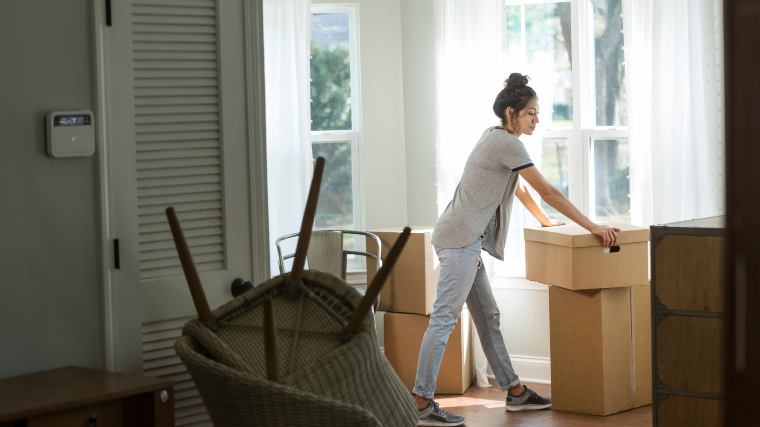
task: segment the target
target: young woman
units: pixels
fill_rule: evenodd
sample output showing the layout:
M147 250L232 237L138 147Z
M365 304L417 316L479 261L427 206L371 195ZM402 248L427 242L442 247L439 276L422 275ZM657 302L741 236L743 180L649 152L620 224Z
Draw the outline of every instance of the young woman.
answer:
M544 227L563 224L550 218L525 188L520 177L534 188L543 200L573 221L597 236L604 247L615 245L619 229L593 223L585 216L558 190L547 181L533 164L524 146L518 138L521 134L531 135L539 121L536 92L527 85L527 77L513 72L497 96L493 106L494 113L501 119L501 125L486 129L467 160L462 177L452 199L435 226L432 238L440 263L440 275L434 307L421 345L413 394L419 411L419 426L460 426L465 419L441 409L433 399L436 380L447 341L466 302L477 329L484 352L502 391L507 391L506 411L518 411L551 408L551 401L523 385L513 369L499 326L499 312L480 255L482 249L502 261L512 203L515 195Z

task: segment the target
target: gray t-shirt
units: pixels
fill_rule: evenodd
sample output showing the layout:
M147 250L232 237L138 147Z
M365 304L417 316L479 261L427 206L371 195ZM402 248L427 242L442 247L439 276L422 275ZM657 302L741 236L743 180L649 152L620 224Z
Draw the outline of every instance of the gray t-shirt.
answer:
M468 246L477 240L481 235L485 235L484 250L499 260L503 260L506 238L512 203L519 176L517 171L534 165L523 143L500 127L489 127L483 134L473 149L465 165L462 177L452 199L439 219L433 231L432 242L435 246L445 248L458 248Z

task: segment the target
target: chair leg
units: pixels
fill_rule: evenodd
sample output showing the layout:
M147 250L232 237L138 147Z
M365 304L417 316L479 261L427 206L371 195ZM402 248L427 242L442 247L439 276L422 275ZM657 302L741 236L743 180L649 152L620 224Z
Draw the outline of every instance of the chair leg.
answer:
M174 208L170 206L166 208L165 212L168 220L175 245L191 294L199 320L205 324L210 325L214 324L215 322L205 295L198 273Z
M339 338L345 342L349 341L358 331L364 318L379 295L381 290L400 255L410 235L411 231L410 227L405 227L402 233L398 238L391 249L384 264L372 281L368 286L367 291L354 312L345 328L339 334Z
M292 280L290 283L286 282L286 286L288 286L288 293L296 295L298 291L297 285L302 279L305 262L317 207L325 160L323 157L317 157L315 165L312 180L299 234L293 266L289 275Z

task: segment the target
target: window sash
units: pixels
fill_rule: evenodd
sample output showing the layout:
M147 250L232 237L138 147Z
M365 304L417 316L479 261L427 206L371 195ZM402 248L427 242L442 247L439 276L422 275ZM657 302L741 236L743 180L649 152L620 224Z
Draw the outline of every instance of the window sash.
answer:
M352 177L354 224L355 229L362 230L365 225L363 207L363 192L361 187L359 162L360 156L362 130L362 117L361 110L359 49L358 12L358 5L340 4L312 4L311 9L312 14L323 13L340 13L348 15L349 37L350 85L351 89L350 98L352 117L352 130L311 131L312 144L322 143L340 139L351 141L352 162Z
M536 136L540 138L551 138L566 139L568 148L568 180L569 200L585 215L594 220L595 214L594 191L593 186L594 169L592 146L592 140L620 140L629 138L628 126L596 126L594 43L594 13L592 0L504 0L505 6L527 5L571 2L571 42L573 47L571 60L572 68L573 126L565 128L543 128ZM501 267L497 266L494 272L497 277L507 278L519 276L504 265ZM515 232L522 234L522 230L510 230L510 234ZM518 248L511 248L518 252L522 251Z
M360 157L362 134L363 130L361 106L362 102L360 90L361 86L360 55L359 51L360 41L358 28L359 5L353 4L311 4L311 14L328 13L348 14L349 38L350 87L351 130L324 130L311 132L311 144L322 144L350 142L351 148L351 171L352 193L353 229L362 231L365 227L364 200L364 193L360 176ZM359 257L350 256L347 271L365 270L364 260Z
M359 190L359 157L358 153L359 139L358 133L350 131L321 131L312 133L312 145L317 144L321 144L342 143L349 142L351 147L351 179L353 195L353 204L352 208L353 216L353 223L352 227L356 230L363 230L363 216L360 212L361 204L358 195L362 193Z
M362 128L361 123L361 111L360 80L359 47L358 17L358 5L336 4L313 4L311 8L311 14L330 13L348 14L349 38L350 85L350 100L352 116L352 127L351 131L361 133ZM331 131L312 131L313 135L320 132L333 132Z

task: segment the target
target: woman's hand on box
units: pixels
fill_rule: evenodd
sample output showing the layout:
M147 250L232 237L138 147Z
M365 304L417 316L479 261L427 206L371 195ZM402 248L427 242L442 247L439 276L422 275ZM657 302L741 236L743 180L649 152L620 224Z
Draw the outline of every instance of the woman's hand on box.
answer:
M602 225L597 225L591 229L591 233L595 235L599 238L601 242L603 247L607 248L615 245L617 241L617 234L620 230L619 228Z
M552 218L548 218L548 221L545 221L541 223L542 228L543 227L551 227L565 225L565 222L563 221Z

